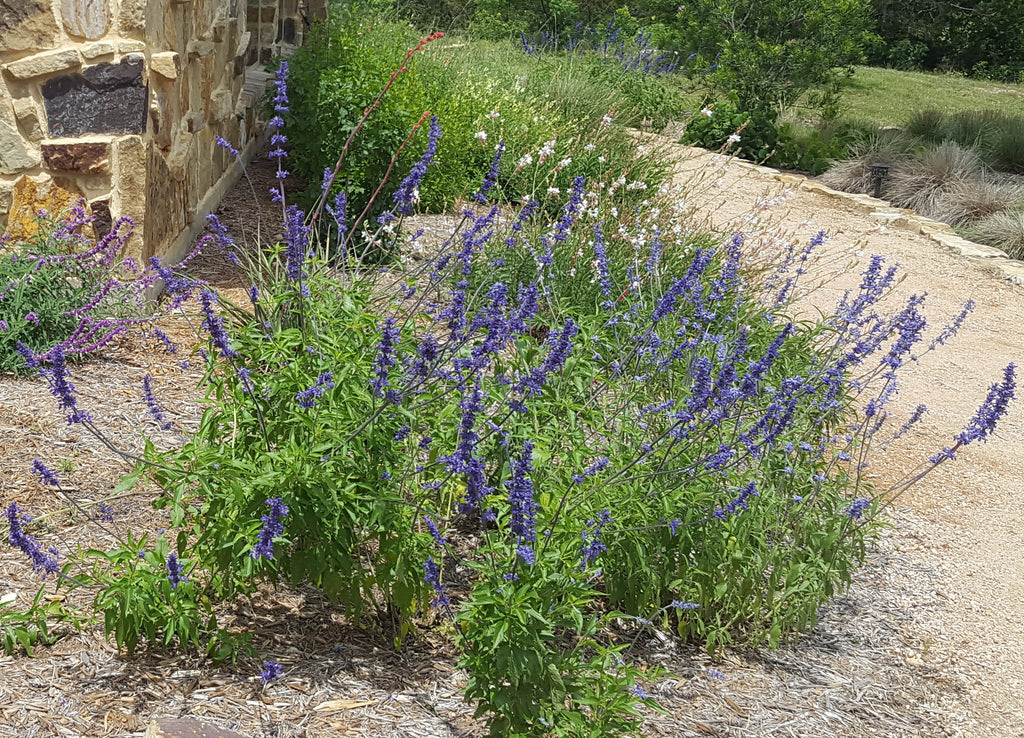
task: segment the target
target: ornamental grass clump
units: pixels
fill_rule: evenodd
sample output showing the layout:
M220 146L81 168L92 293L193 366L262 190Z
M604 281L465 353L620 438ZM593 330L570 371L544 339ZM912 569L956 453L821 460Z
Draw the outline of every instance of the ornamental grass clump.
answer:
M485 173L473 189L481 195L430 260L401 267L400 284L358 262L367 245L402 227L401 202L383 223L347 216L336 198L331 212L346 248L321 247L300 210L282 207L287 243L241 259L252 281L246 310L161 266L171 305L198 300L206 346L197 352L208 405L182 446L160 451L150 442L121 489L145 477L161 491L152 504L169 512L170 527L156 534L114 531L117 543L107 550L68 551L52 561L27 535L19 508L9 508L13 542L65 589L91 587L108 635L130 653L144 644L201 649L215 658L256 657L249 636L224 626L225 606L265 585L317 587L357 623L390 633L397 647L433 622L447 621L468 679L464 693L494 735L636 735L660 671L636 665L630 643L668 628L714 652L726 644L775 646L813 624L818 606L849 582L887 498L859 476L869 445L879 439L897 378L927 334L919 297L891 316L879 308L896 280L896 270L877 257L827 321L796 324L785 313L809 258L827 234L788 247L769 271L741 232L722 237L691 229L680 192L617 172L602 180L570 160L563 166L571 185L549 203L495 201ZM950 460L961 445L988 438L1016 389L1012 365L967 428L928 469ZM70 419L110 444L71 385L51 366L55 394ZM620 190L644 193L636 208L621 208ZM948 341L970 310L966 309L929 347ZM145 405L159 407L148 383Z

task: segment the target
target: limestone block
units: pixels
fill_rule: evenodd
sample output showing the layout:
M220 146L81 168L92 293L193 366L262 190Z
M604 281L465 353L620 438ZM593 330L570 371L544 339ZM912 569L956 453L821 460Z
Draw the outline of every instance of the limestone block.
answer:
M181 71L181 64L180 55L176 52L161 52L150 56L150 67L151 71L167 79L177 79Z
M184 181L187 170L194 137L192 133L185 131L181 131L176 138L166 159L166 165L171 176L178 181Z
M86 47L81 50L82 55L85 59L90 60L103 56L114 55L116 48L113 43L104 41L92 44Z
M202 130L206 127L206 116L204 111L188 111L184 117L184 122L186 130L190 133L196 133Z
M164 158L156 147L152 146L149 153L145 239L147 244L158 253L162 253L165 249L188 225L186 218L187 187L183 177L175 177Z
M108 0L61 0L61 7L64 26L69 35L94 40L98 39L105 34L110 22L110 13Z
M162 149L168 149L171 144L171 138L173 131L173 123L169 106L169 97L167 91L158 89L152 97L150 105L150 114L151 128L156 145Z
M234 111L234 100L230 89L218 88L211 96L210 114L212 119L216 121L223 121L232 115Z
M42 153L43 159L49 169L84 174L96 174L108 171L110 147L109 141L74 141L57 143L47 142L42 145Z
M73 49L65 49L55 51L39 53L5 65L4 69L14 77L20 79L29 79L44 75L68 70L81 65L81 59L77 50Z
M209 56L216 51L216 45L211 41L194 39L188 42L187 51L189 60L193 60Z
M41 159L38 151L22 138L15 120L11 101L0 88L0 174L16 174L39 165Z
M146 49L146 45L143 41L133 40L124 40L118 43L118 50L121 55L142 54Z
M147 199L147 152L141 136L124 136L113 143L112 170L112 199L111 206L112 216L116 218L126 216L131 218L135 225L135 232L128 244L128 254L139 260L145 260L150 255L145 253L142 236L145 219L145 211Z
M125 134L126 133L145 133L148 91L143 79L144 61L140 58L132 58L116 63L103 63L87 67L83 72L66 75L49 80L42 86L50 137L74 137L89 133Z
M71 182L52 178L48 175L44 174L35 177L24 176L18 180L14 187L11 208L7 225L7 233L17 240L24 240L34 236L40 231L36 213L44 210L48 215L56 217L66 212L82 198L82 191Z
M228 8L221 6L217 10L211 25L210 36L215 43L223 43L228 32L229 21L228 12Z
M0 0L0 52L50 49L55 46L58 35L58 28L48 0Z
M31 97L25 97L13 100L14 114L27 138L34 142L40 141L45 135L44 117L41 109Z
M121 0L118 22L119 33L123 36L144 36L146 32L146 16L147 0Z
M0 220L10 211L13 198L14 181L0 180Z

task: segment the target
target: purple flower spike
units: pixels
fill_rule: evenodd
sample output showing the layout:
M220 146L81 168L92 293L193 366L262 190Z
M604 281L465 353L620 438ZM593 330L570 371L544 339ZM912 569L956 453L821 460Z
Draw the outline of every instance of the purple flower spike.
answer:
M431 116L429 124L428 143L423 155L400 184L393 197L395 212L401 215L411 215L414 211L414 205L419 199L419 188L430 164L436 156L438 143L442 136L442 132L436 116ZM342 222L344 219L343 208L335 208L342 210Z
M280 520L289 513L289 507L283 504L282 498L268 498L265 504L270 508L269 512L261 517L263 525L258 535L256 543L250 553L250 557L257 559L262 558L273 559L273 541L284 533L284 523Z
M167 430L171 428L172 424L164 419L164 409L158 403L152 390L152 377L148 374L142 379L143 393L143 397L148 409L147 412L152 416L159 426L161 430Z
M985 441L994 430L997 423L1006 412L1009 402L1014 398L1016 381L1016 369L1015 364L1011 363L1005 368L1002 382L994 384L990 387L987 397L975 415L962 432L956 438L959 445L966 445L976 440Z
M16 503L11 503L7 509L7 515L9 526L9 539L12 545L18 548L31 560L34 570L42 573L44 578L51 573L56 573L60 572L59 555L52 547L49 552L44 552L36 539L23 530L23 524L32 521L29 517L22 514Z
M264 662L263 669L259 675L264 686L269 682L278 680L282 675L282 666L276 661L269 660Z
M371 381L371 386L378 397L385 397L385 390L389 385L388 373L390 369L395 363L396 348L400 335L399 330L396 326L396 321L392 318L387 318L381 328L381 338L377 346L377 357L375 361L375 379Z
M170 583L171 588L176 589L182 583L187 583L188 579L184 577L184 564L179 561L176 553L171 553L167 556L166 565L167 577Z
M92 421L89 415L77 409L74 385L69 381L70 375L66 369L64 347L58 343L50 352L50 366L42 371L50 384L51 394L58 400L59 406L62 410L67 411L67 421L69 425L75 423Z
M33 470L39 478L41 483L45 485L59 487L60 483L59 479L55 473L43 464L39 459L33 460Z
M480 189L473 197L477 201L481 203L485 203L489 194L496 184L500 171L502 158L505 150L505 145L504 141L500 141L496 147L494 156L489 170L485 177Z

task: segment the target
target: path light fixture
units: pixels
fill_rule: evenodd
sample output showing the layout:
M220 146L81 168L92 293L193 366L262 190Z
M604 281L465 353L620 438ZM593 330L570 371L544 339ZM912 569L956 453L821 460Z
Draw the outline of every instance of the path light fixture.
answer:
M874 188L873 195L876 199L881 197L881 190L882 182L888 177L891 165L884 163L872 163L870 167L872 181Z

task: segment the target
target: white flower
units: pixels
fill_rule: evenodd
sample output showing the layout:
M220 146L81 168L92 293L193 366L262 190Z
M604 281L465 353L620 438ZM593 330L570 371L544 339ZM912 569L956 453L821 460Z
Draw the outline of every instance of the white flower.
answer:
M709 107L704 107L700 112L702 116L708 117L712 117L713 113L712 109Z
M606 126L610 125L613 119L610 115L604 115L601 121L601 126Z
M488 113L486 117L493 120L498 118L500 117L500 113L495 109Z
M739 135L734 133L728 137L727 142L731 144L740 142L741 138Z
M589 143L583 147L583 150L588 152L593 150L597 147L592 143Z
M566 167L572 162L572 157L568 157L557 163L556 170L564 169Z
M518 160L517 165L517 169L521 169L532 164L533 162L533 158L531 154L527 153Z
M599 163L605 163L607 158L602 155L597 158Z
M550 195L559 195L560 193L560 189L556 187L549 187L546 192Z
M474 138L483 142L486 142L487 138L487 132L482 130L474 133Z

